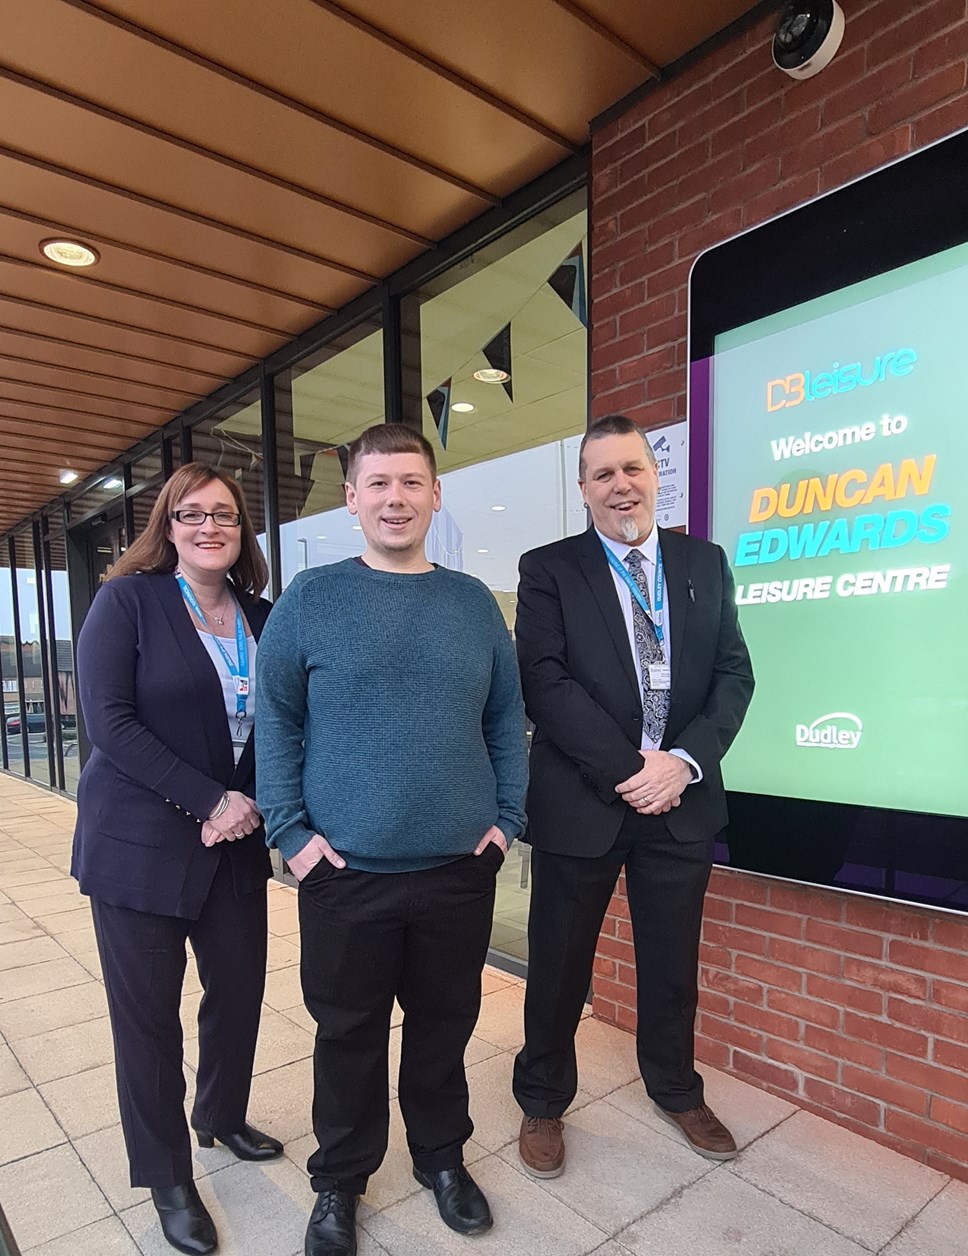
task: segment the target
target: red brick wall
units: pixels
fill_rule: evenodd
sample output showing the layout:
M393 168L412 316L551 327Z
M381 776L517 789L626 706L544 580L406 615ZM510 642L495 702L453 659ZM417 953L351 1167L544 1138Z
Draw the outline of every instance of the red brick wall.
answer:
M769 48L773 20L764 21L645 98L594 136L592 166L592 414L621 411L652 427L685 417L687 275L698 251L968 124L966 0L841 0L847 17L845 41L831 67L810 82L796 83L771 67ZM702 955L698 1051L701 1058L934 1166L968 1180L968 920L717 869L708 896ZM594 982L594 1010L600 1017L634 1029L634 966L624 893L620 885L602 934Z

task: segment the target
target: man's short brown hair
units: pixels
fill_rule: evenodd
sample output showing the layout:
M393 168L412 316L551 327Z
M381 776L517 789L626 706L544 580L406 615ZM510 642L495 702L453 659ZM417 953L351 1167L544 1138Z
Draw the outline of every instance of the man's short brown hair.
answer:
M428 463L433 480L437 479L437 471L435 453L431 444L420 432L403 424L385 423L372 426L364 431L349 445L346 478L348 482L354 483L361 458L369 454L387 454L414 453L423 456Z

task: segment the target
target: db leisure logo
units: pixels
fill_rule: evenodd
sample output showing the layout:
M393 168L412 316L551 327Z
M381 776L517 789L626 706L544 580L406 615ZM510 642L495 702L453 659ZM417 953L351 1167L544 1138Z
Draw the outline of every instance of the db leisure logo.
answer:
M797 724L795 728L796 746L801 747L814 747L853 750L858 747L863 733L863 725L861 719L854 714L843 712L835 712L818 717L809 725Z

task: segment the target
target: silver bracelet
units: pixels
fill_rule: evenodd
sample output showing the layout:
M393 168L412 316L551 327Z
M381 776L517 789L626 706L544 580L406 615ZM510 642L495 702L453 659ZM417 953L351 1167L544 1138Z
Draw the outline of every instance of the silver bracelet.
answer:
M229 806L229 796L227 792L224 792L217 806L209 817L209 820L213 820L219 817Z

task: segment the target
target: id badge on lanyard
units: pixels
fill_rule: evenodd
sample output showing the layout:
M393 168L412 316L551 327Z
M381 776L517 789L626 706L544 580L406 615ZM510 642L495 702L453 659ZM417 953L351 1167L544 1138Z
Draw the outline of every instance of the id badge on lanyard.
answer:
M630 594L652 623L658 644L663 656L663 661L648 665L649 688L653 690L671 690L671 667L665 659L664 632L663 626L664 614L664 568L661 549L657 549L654 607L650 607L627 567L608 546L603 545L609 564L628 587Z
M241 736L242 727L247 711L247 701L250 691L247 644L241 610L236 601L235 632L238 664L234 663L219 637L213 634L213 638L232 679L236 697L236 735ZM180 572L176 571L175 575L185 601L203 623L207 622L192 590Z

